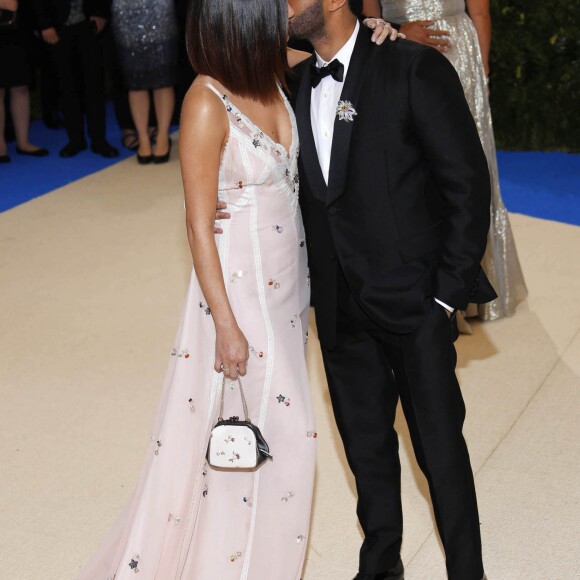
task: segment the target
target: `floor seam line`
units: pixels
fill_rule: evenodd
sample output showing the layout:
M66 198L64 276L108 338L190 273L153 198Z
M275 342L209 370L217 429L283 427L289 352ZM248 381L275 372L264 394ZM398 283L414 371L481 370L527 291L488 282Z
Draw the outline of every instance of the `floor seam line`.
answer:
M562 360L564 355L568 350L580 333L580 330L577 331L562 350L562 354L558 356L555 362L545 375L543 379L528 401L504 435L497 444L486 457L479 468L473 475L477 475L480 473L497 450L513 430L523 415L540 392L555 369Z
M486 457L479 468L474 474L474 478L480 473L487 464L490 459L512 431L515 426L546 383L548 379L558 365L562 360L564 355L568 350L572 344L580 334L580 328L573 336L563 349L562 354L558 356L554 364L550 368L537 388L531 396L528 401L499 442L497 444ZM435 529L428 534L425 540L409 560L407 565L411 564L418 555L425 545L435 533Z

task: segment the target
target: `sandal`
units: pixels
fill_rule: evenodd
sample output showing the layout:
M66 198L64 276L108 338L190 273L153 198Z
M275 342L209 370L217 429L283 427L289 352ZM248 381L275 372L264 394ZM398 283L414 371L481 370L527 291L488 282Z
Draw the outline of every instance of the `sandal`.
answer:
M123 146L132 151L138 150L139 145L139 139L137 135L134 131L129 131L124 134L121 139Z

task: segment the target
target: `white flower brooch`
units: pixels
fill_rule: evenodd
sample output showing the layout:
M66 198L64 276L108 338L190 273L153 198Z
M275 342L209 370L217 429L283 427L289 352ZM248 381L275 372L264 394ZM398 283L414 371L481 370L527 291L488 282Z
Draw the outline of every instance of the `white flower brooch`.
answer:
M340 121L352 122L357 113L350 101L346 100L347 101L339 101L337 106L336 113Z

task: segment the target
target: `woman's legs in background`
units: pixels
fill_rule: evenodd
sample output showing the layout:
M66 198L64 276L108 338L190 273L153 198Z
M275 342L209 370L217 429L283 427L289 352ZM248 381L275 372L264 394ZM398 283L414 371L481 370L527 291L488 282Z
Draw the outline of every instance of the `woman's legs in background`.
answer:
M168 152L169 146L169 130L175 104L175 92L173 86L165 87L153 90L153 96L157 121L158 132L154 152L155 156L163 156Z
M29 138L30 116L30 96L28 86L24 85L10 88L10 106L16 139L16 144L19 150L27 152L34 152L39 150L40 148L30 143Z
M134 123L138 134L139 142L138 154L141 156L148 156L152 154L151 142L148 128L149 122L150 100L149 91L145 90L129 90L129 103Z

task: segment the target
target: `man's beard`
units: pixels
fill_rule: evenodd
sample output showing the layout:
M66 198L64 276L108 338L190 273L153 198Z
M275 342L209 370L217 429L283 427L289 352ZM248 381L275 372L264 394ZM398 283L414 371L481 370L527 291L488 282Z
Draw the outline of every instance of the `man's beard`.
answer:
M290 36L297 39L305 39L311 42L319 40L326 36L326 32L324 20L323 0L315 0L312 5L299 14L291 18L289 25Z

